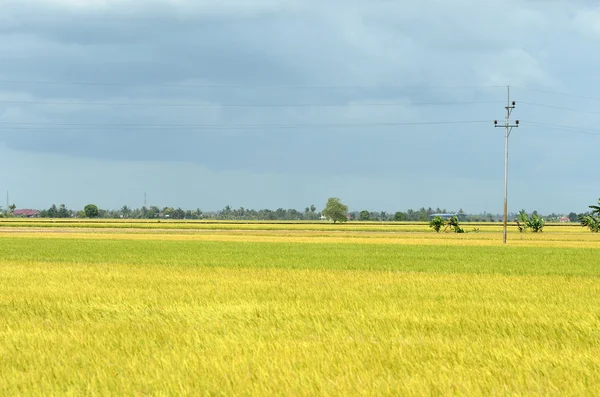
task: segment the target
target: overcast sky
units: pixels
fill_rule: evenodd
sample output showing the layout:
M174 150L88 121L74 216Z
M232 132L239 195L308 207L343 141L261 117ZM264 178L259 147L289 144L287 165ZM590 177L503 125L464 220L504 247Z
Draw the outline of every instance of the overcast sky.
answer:
M517 106L512 115L522 123L510 136L509 211L581 212L600 197L599 171L600 167L600 9L596 2L571 0L509 0L501 2L474 0L369 0L0 0L0 191L10 191L10 200L20 208L48 208L53 202L77 209L94 202L102 208L141 207L146 191L149 205L217 210L225 206L253 208L302 208L314 204L321 210L329 196L338 196L353 210L401 210L428 206L501 213L503 194L504 131L493 127L493 119L503 120L508 84Z

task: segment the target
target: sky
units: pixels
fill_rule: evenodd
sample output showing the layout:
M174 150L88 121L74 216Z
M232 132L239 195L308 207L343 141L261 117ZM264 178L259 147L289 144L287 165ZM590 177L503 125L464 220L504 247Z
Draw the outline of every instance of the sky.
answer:
M370 0L0 0L0 187L19 208L47 208L54 202L77 210L92 202L103 208L142 207L146 192L148 205L218 210L226 206L252 208L304 208L313 204L322 209L328 197L338 197L353 210L394 211L433 206L456 211L502 213L504 187L504 128L494 128L493 119L503 123L508 94L517 102L510 119L521 121L509 139L509 211L583 212L600 197L598 180L600 136L600 5L581 0L508 0L501 2L474 0Z

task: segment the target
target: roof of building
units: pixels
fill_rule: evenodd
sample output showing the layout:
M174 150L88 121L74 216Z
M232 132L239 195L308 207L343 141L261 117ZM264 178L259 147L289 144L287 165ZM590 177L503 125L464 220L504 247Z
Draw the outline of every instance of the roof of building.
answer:
M39 214L39 212L38 210L26 209L20 209L16 210L12 213L16 216L20 216L22 215L27 216L31 216Z

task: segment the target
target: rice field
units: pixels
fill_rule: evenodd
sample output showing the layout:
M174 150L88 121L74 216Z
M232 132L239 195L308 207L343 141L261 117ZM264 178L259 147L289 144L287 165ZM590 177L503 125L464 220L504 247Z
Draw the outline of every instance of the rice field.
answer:
M522 395L599 396L600 392L600 237L576 226L548 226L542 234L520 234L511 228L508 246L501 246L501 225L483 225L465 235L437 234L420 224L220 224L156 222L139 225L129 222L61 224L57 227L34 221L0 224L0 395Z

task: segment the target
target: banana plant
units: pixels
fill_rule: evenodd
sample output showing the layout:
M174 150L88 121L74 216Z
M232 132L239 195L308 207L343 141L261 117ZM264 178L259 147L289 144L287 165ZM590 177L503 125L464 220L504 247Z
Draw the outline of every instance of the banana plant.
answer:
M588 207L591 209L592 209L592 215L595 215L600 216L600 199L598 199L598 205L592 205Z
M592 210L590 214L584 214L579 216L579 220L582 226L591 229L589 230L596 233L600 232L600 198L598 201L598 205L592 205L588 207Z
M438 233L439 233L442 227L445 223L444 219L439 216L436 216L430 221L429 226L433 229Z
M457 216L453 216L447 220L446 224L446 228L450 227L455 233L464 233L464 230L460 227L458 218Z
M582 226L585 227L589 228L591 232L597 233L600 232L600 219L597 218L591 215L583 215L579 217L579 220Z
M529 229L535 233L542 232L545 225L545 220L536 213L534 212L530 217L525 210L521 210L517 216L515 221L520 232L524 232Z

